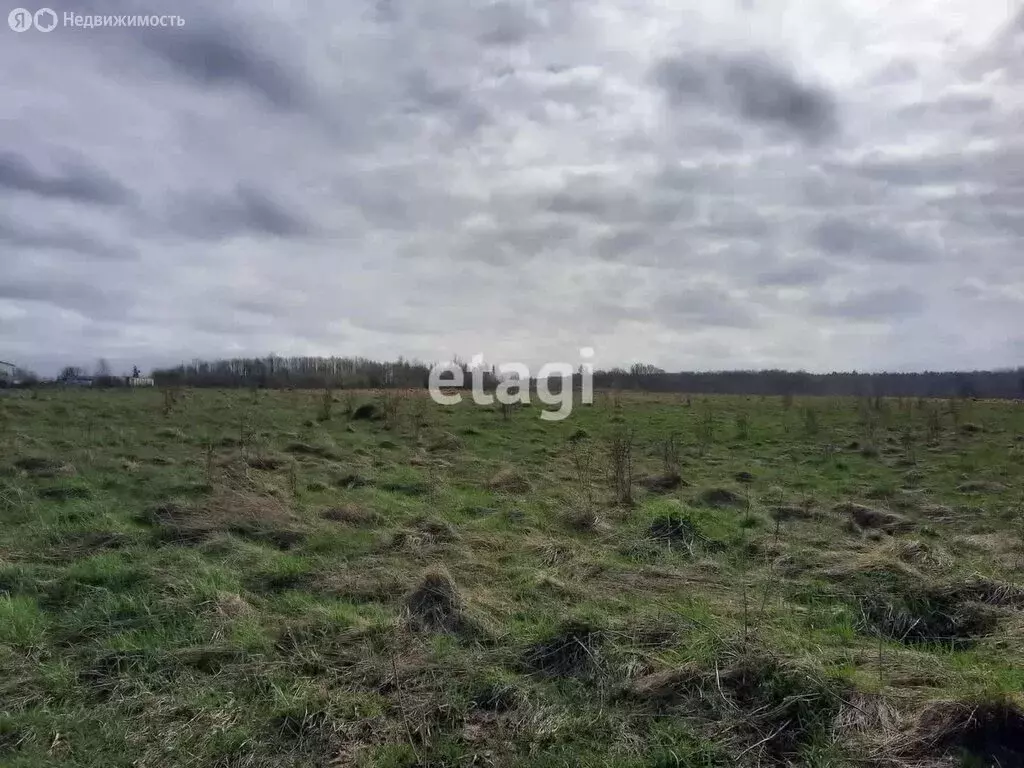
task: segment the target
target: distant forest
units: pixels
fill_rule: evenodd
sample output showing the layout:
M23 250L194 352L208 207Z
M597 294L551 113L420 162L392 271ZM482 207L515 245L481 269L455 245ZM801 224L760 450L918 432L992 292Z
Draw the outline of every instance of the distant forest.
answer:
M702 394L923 397L947 398L958 397L1013 399L1024 398L1024 367L993 371L894 373L863 373L851 372L820 374L777 370L755 370L669 373L650 365L639 363L627 368L594 372L594 389L613 389ZM326 357L289 357L269 356L265 358L244 358L206 362L198 361L152 372L158 385L182 385L198 387L307 388L427 388L430 365L425 363L400 359L394 362L381 362L362 358ZM485 387L492 388L497 380L492 370L485 373ZM578 374L574 379L574 387L581 385Z

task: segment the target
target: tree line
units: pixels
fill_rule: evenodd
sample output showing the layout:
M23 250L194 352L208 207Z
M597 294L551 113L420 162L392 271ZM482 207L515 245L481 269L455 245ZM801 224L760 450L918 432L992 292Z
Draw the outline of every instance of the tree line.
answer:
M769 370L743 370L670 373L646 363L637 363L626 369L597 370L593 373L594 388L701 394L832 396L931 397L939 398L968 397L1011 399L1024 398L1024 367L987 371L931 371L907 373L887 372L874 373L838 372L820 374L801 371ZM261 358L239 358L211 361L198 360L152 372L157 384L203 387L320 388L427 388L431 364L401 358L389 363L358 357L284 357L272 355ZM493 368L482 371L485 388L491 389L499 379ZM580 372L574 378L574 386L581 386ZM455 360L467 373L471 366Z

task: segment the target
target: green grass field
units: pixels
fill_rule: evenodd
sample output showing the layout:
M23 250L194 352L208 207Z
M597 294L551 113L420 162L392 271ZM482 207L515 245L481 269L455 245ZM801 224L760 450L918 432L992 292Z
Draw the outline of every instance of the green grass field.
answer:
M1024 406L1003 402L599 395L563 422L542 422L539 404L510 414L469 403L446 409L416 395L266 391L9 392L0 403L0 766L437 766L1024 765Z

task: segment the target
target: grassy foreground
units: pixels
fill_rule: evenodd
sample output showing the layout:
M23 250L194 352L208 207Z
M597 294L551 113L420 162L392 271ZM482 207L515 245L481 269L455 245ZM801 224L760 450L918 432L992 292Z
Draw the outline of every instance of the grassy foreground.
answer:
M1003 402L605 395L559 424L541 421L539 404L507 413L470 404L442 409L422 394L208 391L8 393L0 406L0 766L414 766L1024 765L1024 406Z

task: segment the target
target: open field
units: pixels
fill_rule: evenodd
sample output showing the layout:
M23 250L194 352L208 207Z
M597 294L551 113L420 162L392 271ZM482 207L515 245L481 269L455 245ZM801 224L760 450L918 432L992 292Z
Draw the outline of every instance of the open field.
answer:
M262 391L17 392L0 399L0 760L3 766L413 766L1024 765L1024 407L1014 402L651 396L602 394L561 423L540 421L538 404L511 413L471 405L442 409L423 395Z

